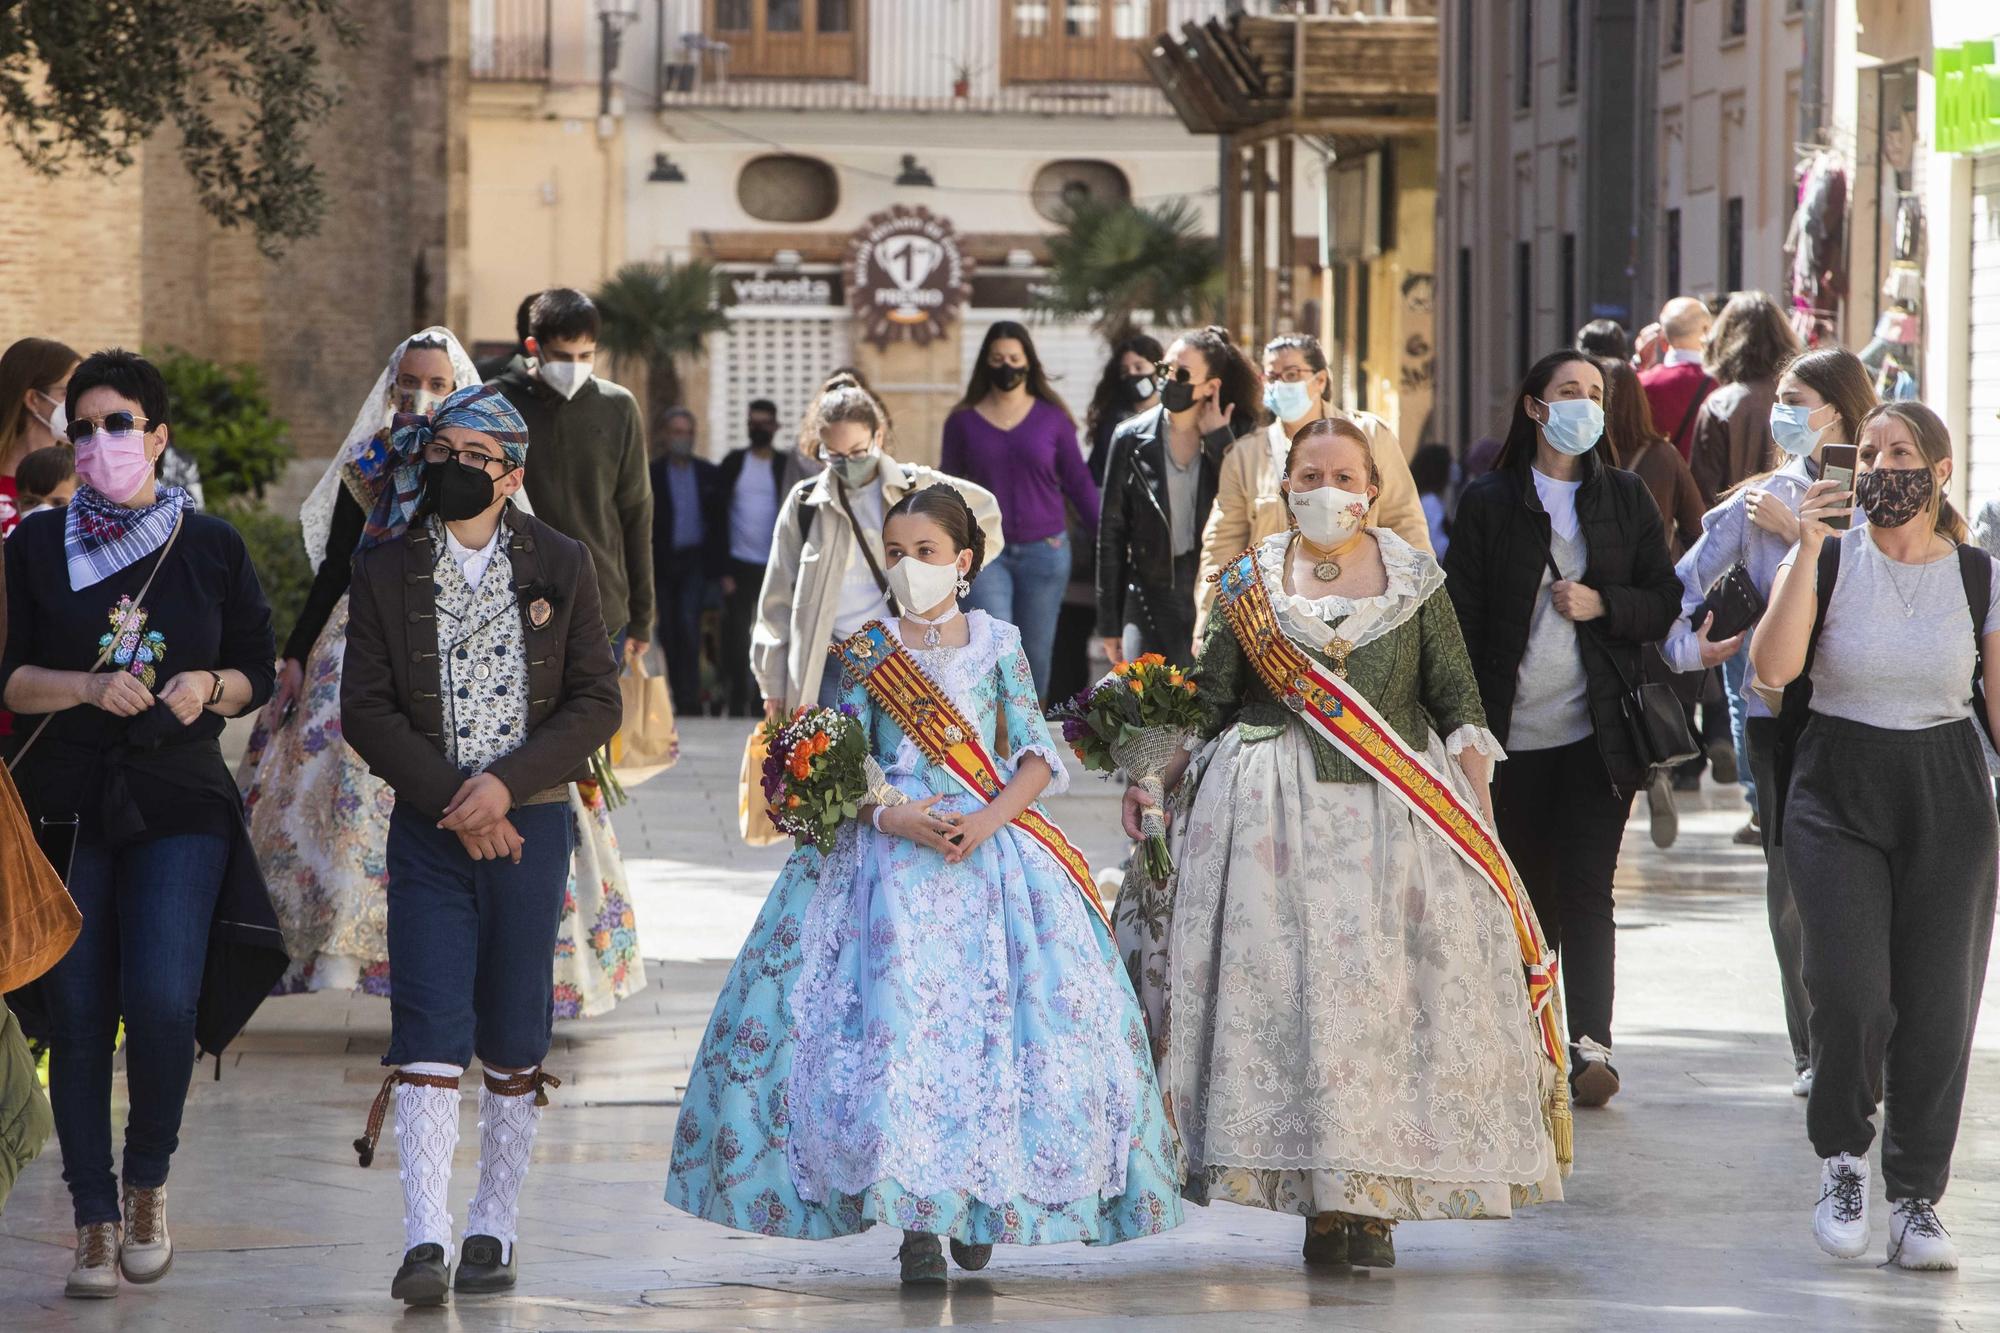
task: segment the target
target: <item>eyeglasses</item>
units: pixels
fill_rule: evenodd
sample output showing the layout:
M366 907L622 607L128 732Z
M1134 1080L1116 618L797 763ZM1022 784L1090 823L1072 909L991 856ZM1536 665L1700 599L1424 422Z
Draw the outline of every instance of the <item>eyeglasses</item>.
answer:
M72 444L80 444L87 440L99 430L112 434L124 434L151 424L149 420L128 411L115 411L96 418L75 418L65 424L65 433Z
M439 465L452 460L463 466L480 470L489 477L497 480L514 470L514 465L503 458L495 457L470 449L457 449L434 439L425 445L424 456L428 463Z
M1296 384L1308 381L1318 372L1308 367L1293 367L1282 371L1276 372L1266 378L1290 384Z

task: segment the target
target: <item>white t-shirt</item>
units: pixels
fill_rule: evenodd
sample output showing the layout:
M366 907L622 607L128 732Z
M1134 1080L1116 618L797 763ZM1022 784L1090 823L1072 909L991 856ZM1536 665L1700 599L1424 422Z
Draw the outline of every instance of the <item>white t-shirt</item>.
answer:
M1580 532L1576 509L1576 495L1581 485L1581 481L1564 481L1549 477L1532 467L1531 473L1542 507L1550 516L1555 534L1569 541L1576 540Z
M833 628L834 641L838 642L857 632L870 620L888 618L888 602L874 576L865 554L856 548L842 579ZM847 491L847 499L860 534L875 537L878 548L884 513L881 487L879 477L864 489ZM847 521L836 501L824 507L815 522L843 524Z

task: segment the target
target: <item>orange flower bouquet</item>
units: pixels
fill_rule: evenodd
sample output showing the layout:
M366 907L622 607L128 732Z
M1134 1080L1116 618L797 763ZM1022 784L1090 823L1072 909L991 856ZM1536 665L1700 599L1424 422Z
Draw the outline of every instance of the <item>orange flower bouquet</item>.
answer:
M761 782L773 824L802 847L810 843L823 853L830 852L840 823L856 816L867 795L867 740L857 719L845 709L817 707L797 709L790 718L764 723L767 752Z
M1049 710L1049 721L1061 723L1064 739L1088 769L1105 772L1121 770L1154 799L1142 818L1144 868L1153 879L1164 881L1174 868L1165 840L1163 773L1173 757L1203 722L1195 685L1189 674L1157 654L1146 654L1122 664L1091 687Z

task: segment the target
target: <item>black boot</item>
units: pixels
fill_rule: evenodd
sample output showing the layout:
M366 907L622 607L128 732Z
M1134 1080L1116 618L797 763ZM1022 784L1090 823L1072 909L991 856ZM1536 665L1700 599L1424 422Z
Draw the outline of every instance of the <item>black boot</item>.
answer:
M456 1291L467 1294L493 1293L511 1290L516 1284L517 1274L514 1251L490 1235L476 1234L465 1237L454 1285ZM507 1258L502 1262L503 1250Z
M1330 1225L1322 1227L1317 1218L1308 1218L1303 1248L1303 1260L1308 1267L1346 1267L1350 1261L1348 1230L1342 1221L1333 1218Z
M437 1306L446 1303L449 1286L449 1267L443 1247L434 1243L426 1243L408 1250L392 1284L391 1295L411 1306Z
M1356 1218L1349 1222L1347 1229L1350 1262L1356 1267L1377 1268L1394 1268L1393 1222Z

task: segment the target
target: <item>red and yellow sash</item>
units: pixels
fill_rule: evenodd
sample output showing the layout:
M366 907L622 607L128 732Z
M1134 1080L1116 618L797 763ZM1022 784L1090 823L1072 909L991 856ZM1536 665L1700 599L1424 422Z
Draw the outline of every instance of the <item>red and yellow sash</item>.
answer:
M1549 953L1516 871L1479 813L1467 804L1422 753L1412 752L1367 699L1297 645L1281 628L1257 569L1254 552L1246 552L1218 575L1220 608L1251 665L1268 689L1318 735L1376 779L1495 890L1509 908L1526 976L1528 1000L1539 1029L1543 1051L1561 1076L1565 1063L1565 1045L1558 1023L1553 955Z
M829 649L850 677L858 681L927 758L945 769L971 794L991 804L1006 783L974 727L962 716L942 689L925 674L879 622L871 622L846 641ZM1050 852L1082 894L1099 921L1109 930L1109 918L1098 896L1087 860L1050 819L1031 806L1010 822Z

